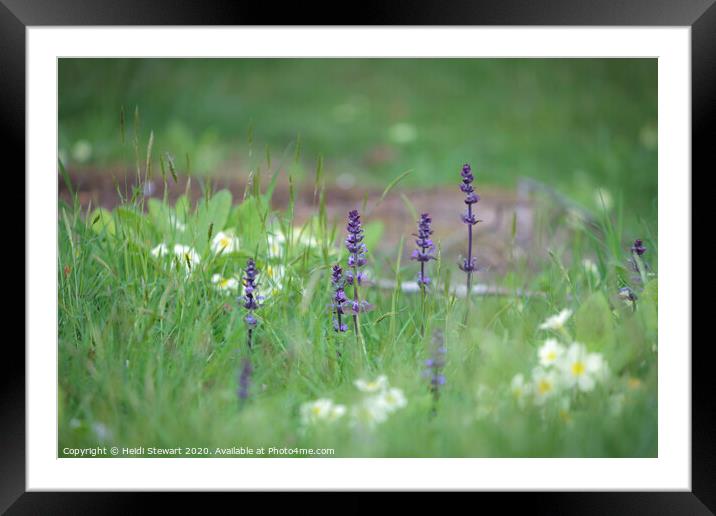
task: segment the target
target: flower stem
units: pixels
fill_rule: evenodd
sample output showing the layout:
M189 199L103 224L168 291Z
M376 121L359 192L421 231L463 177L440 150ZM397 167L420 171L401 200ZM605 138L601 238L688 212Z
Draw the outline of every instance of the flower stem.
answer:
M353 288L354 300L357 311L355 309L353 312L353 317L354 327L357 343L361 348L366 359L367 359L367 350L361 333L359 321L359 314L360 306L359 302L358 283L358 273L357 266L354 266L353 269L354 276L353 283ZM357 258L357 252L356 254L356 260Z
M645 268L644 264L637 252L633 252L632 255L638 274L639 273L643 288L646 284L647 280Z
M467 271L467 287L466 296L469 302L471 290L472 268L472 251L473 229L473 225L468 223L468 263L469 267ZM470 220L472 217L472 205L468 203L468 216Z
M421 339L425 334L425 317L426 293L425 276L424 267L425 263L421 262L420 278L421 296L421 322L420 331Z

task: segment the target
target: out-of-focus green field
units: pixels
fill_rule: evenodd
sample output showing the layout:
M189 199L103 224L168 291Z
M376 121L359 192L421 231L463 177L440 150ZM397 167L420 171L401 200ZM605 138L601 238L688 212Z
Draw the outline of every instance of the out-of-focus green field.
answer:
M305 160L304 175L311 177L318 153L325 157L325 174L331 179L347 173L361 186L381 185L405 170L414 170L403 185L424 186L453 183L462 162L472 162L479 183L514 187L519 176L536 178L592 209L598 208L597 188L605 188L615 203L624 203L626 220L655 219L657 186L657 61L653 59L242 59L233 60L137 59L62 59L59 65L59 152L71 169L133 163L131 147L120 142L120 112L124 108L126 132L131 134L136 107L140 114L140 135L143 147L153 129L155 152L171 152L181 163L188 152L194 173L214 173L228 168L227 160L247 158L250 146L255 154L264 154L267 145L274 158L299 136Z

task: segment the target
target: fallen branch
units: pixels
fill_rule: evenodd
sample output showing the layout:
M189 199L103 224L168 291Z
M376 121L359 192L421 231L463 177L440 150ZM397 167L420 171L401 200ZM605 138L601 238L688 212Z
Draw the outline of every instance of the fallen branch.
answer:
M471 289L472 295L483 296L504 296L527 297L544 297L544 292L533 292L522 289L509 289L507 288L482 284L476 284ZM373 282L371 281L366 283L371 283L381 289L390 290L394 290L396 286L396 281L384 278L380 278ZM403 281L400 285L402 292L414 294L420 292L420 288L416 281ZM449 287L449 293L462 298L466 297L467 290L466 285L461 284Z

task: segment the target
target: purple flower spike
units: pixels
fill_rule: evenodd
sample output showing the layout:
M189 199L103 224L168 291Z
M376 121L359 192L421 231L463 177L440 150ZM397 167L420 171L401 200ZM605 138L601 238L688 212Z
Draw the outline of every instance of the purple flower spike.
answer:
M240 401L243 402L247 400L249 396L249 392L253 370L250 359L246 358L243 361L241 370L239 376L239 385L237 393Z
M244 320L248 328L248 348L252 349L252 335L253 329L257 326L258 322L253 312L260 307L262 299L260 296L254 295L258 285L256 280L258 273L253 259L249 258L247 264L243 279L244 295L239 298L239 301L247 311Z
M425 360L425 369L422 375L429 379L430 390L433 395L433 415L436 413L441 387L446 384L446 380L443 371L446 361L446 356L447 350L444 344L444 338L442 332L438 330L434 333L432 341L432 348L431 357Z
M353 313L354 329L358 335L358 314L371 308L368 304L359 300L358 288L361 284L365 274L359 269L366 265L367 261L366 257L367 249L363 242L364 235L358 210L351 210L348 215L348 220L347 229L348 235L345 241L346 247L349 253L348 262L348 266L351 270L346 272L345 278L346 283L353 286L353 300L351 306L351 310Z
M332 267L332 275L331 279L334 290L333 302L331 306L333 308L335 316L333 322L334 330L337 332L343 332L347 331L347 325L342 322L342 316L344 313L344 307L348 301L344 291L344 286L343 269L337 264Z
M643 255L647 250L643 245L643 241L640 239L636 239L632 247L631 246L631 251L639 256Z
M416 241L417 249L413 251L411 259L418 261L420 264L420 271L418 277L418 284L422 287L427 287L430 283L430 279L425 272L425 264L430 260L436 259L433 255L435 247L431 238L433 231L431 227L432 220L428 213L423 213L418 223L418 233L413 235L416 236Z
M473 205L480 201L480 196L475 192L472 184L474 180L470 165L465 163L462 168L461 174L462 182L459 189L466 194L464 202L467 206L467 211L461 215L461 219L468 227L468 256L459 267L463 271L467 273L467 295L469 296L471 288L472 273L477 270L476 263L476 259L472 254L473 230L473 226L480 222L473 212Z

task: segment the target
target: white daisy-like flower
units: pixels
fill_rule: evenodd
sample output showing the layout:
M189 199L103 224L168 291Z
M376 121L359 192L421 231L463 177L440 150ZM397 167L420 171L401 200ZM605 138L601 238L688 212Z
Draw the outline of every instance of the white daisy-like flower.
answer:
M371 393L376 392L381 392L385 390L388 386L388 381L386 375L380 375L374 380L370 381L362 379L359 379L354 382L354 384L360 391L365 392Z
M388 412L384 404L377 402L374 397L370 397L359 404L352 407L351 412L352 424L369 428L373 428L378 424L382 423L388 419Z
M212 251L216 254L222 253L226 254L235 252L239 250L239 238L230 234L220 231L213 237L211 247Z
M372 399L371 402L381 405L384 408L385 412L389 414L407 405L407 400L402 390L398 388L390 388L383 391Z
M277 258L281 257L286 240L285 236L280 230L273 234L269 234L267 238L268 242L268 254L269 258Z
M331 423L336 421L346 414L346 406L333 403L332 399L322 398L313 401L307 402L301 405L300 412L303 425L309 425L324 422Z
M558 378L554 370L547 370L539 367L534 369L532 375L533 389L535 403L539 405L544 404L546 400L554 396L558 391Z
M226 278L218 274L214 274L211 279L212 283L218 291L235 291L239 288L239 283L238 279L234 277Z
M277 265L267 264L264 269L260 271L259 286L258 294L266 298L279 292L283 287L283 282L285 275L285 268L281 265Z
M573 343L566 352L563 359L560 362L560 367L565 385L570 388L575 387L582 391L587 392L593 390L597 380L603 379L607 371L606 364L601 354L595 353L588 353L585 346L579 343Z
M150 253L153 257L158 258L165 256L169 251L167 245L164 243L160 243L160 244L153 248L150 252Z
M513 377L510 385L512 394L519 404L523 404L525 397L529 395L531 391L531 386L527 383L525 381L524 375L520 373L521 374L517 374Z
M200 258L197 252L192 247L179 244L174 245L174 253L183 267L184 267L188 275L200 262Z
M557 362L564 352L564 348L556 339L547 339L538 351L539 362L542 367L549 367L553 365Z
M572 310L568 309L564 309L557 314L553 316L551 316L543 323L539 327L539 329L546 330L559 330L563 329L566 322L572 314Z

